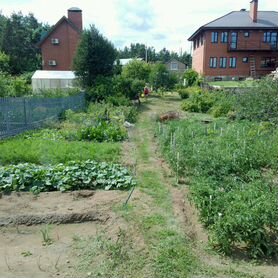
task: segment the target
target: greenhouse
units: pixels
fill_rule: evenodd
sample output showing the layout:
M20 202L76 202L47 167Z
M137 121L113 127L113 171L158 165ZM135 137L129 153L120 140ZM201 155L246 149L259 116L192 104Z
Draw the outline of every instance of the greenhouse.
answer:
M32 87L33 91L38 91L44 89L64 89L73 88L74 86L74 80L76 79L75 75L73 71L53 71L41 70L37 70L32 77Z

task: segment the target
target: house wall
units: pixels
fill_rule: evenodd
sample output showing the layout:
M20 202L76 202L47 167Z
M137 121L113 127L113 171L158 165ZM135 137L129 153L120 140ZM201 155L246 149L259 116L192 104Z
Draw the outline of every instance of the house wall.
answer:
M270 49L269 44L263 43L263 39L264 31L249 31L249 38L244 37L244 31L238 31L238 42L237 47L241 49L245 49L245 51L228 51L229 43L221 43L221 33L226 30L213 30L218 32L218 43L211 43L211 35L212 31L207 31L203 33L204 44L196 48L193 52L193 69L202 74L208 77L220 76L225 77L246 77L250 76L250 58L254 57L256 64L256 76L262 76L270 73L276 67L270 68L261 68L261 59L265 57L275 57L278 62L278 51L248 51L248 49ZM220 57L227 57L227 68L220 68L219 63ZM237 61L236 68L229 68L229 57L235 57ZM210 57L217 57L217 68L210 68ZM242 58L248 57L248 63L243 63Z
M193 51L192 60L192 68L200 74L204 74L205 55L205 44L201 45Z
M176 60L171 60L171 61L165 64L167 69L168 70L173 73L183 73L185 71L186 67L186 65ZM178 69L177 70L173 70L171 67L171 63L177 63L178 67Z
M43 63L43 70L72 70L72 63L80 38L80 34L75 30L64 20L51 34L43 43L41 46L42 55ZM52 38L56 38L59 39L59 45L53 45L51 41ZM56 66L49 66L49 60L55 60L57 64Z

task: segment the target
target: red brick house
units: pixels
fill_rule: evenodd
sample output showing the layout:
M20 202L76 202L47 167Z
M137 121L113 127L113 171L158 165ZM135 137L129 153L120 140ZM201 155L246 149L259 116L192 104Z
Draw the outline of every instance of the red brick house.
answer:
M78 8L70 8L68 11L68 17L63 16L51 29L42 39L39 43L39 47L41 48L42 56L42 60L43 70L67 71L72 70L72 64L73 60L80 38L82 30L82 11Z
M189 39L193 44L193 59L192 68L205 76L209 79L226 79L264 76L272 71L277 67L278 59L277 35L278 29L278 12L272 11L258 11L258 0L252 0L250 4L250 12L243 9L239 11L234 11L207 24L199 28Z

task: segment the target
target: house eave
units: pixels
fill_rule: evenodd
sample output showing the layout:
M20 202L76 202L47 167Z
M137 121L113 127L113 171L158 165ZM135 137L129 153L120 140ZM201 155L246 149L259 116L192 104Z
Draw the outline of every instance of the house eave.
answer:
M188 38L188 41L192 41L194 40L196 36L198 36L201 32L209 30L259 30L257 31L264 30L278 30L278 27L257 27L239 26L235 27L227 26L216 27L218 26L212 27L206 27L202 26Z

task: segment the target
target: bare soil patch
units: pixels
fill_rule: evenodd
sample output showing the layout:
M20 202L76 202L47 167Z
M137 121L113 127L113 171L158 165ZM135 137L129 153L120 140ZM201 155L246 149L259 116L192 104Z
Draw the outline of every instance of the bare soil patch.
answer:
M77 192L64 193L56 192L42 193L38 196L28 193L13 193L9 195L2 195L0 202L0 277L11 278L21 278L76 277L76 255L72 251L73 237L94 237L98 233L102 231L113 234L119 229L125 227L125 221L113 212L113 206L121 205L125 200L127 196L128 192L108 191L110 192L98 191L75 191ZM52 241L50 245L45 244L42 231L47 231L47 235ZM78 224L68 224L70 223L80 223ZM77 278L82 278L79 274ZM64 226L63 223L69 223Z
M123 202L128 192L110 191L106 192L102 191L77 191L66 193L56 192L42 193L37 196L30 193L13 193L9 195L3 195L0 201L0 226L23 225L56 224L79 223L90 221L95 221L104 222L108 219L112 204Z

